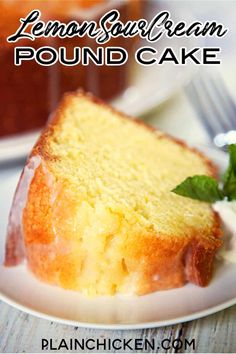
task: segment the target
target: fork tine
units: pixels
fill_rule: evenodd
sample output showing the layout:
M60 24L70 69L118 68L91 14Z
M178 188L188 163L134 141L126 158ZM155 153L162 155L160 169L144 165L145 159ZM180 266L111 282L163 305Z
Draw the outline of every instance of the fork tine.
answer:
M223 81L219 75L213 77L208 71L202 71L198 77L194 79L188 87L187 92L199 116L207 131L211 138L214 138L217 134L221 133L225 133L231 130L235 130L236 126L236 105L233 100L228 91Z
M201 101L201 98L197 89L194 83L194 81L193 81L189 83L185 90L197 114L205 128L209 136L211 137L215 135L215 132L213 128L206 118L206 113L204 109L204 106Z
M226 132L228 129L228 120L227 116L228 112L226 110L225 106L222 101L221 97L215 89L215 86L211 84L211 82L209 78L206 79L201 77L200 79L199 77L199 84L203 93L203 98L208 101L208 105L210 106L212 113L213 111L213 116L208 118L211 119L212 117L211 125L212 123L215 127L216 131L218 133Z
M221 101L225 110L225 117L226 130L228 131L236 128L236 105L233 100L224 82L220 76L216 77L213 79L212 77L210 80L211 84L214 89L218 94L218 95L221 99Z
M205 93L206 88L202 86L202 83L199 83L199 80L195 79L187 86L186 91L198 115L207 131L209 135L212 139L216 136L215 135L221 131L221 127L222 126L217 123L219 119L215 119L217 114L219 113L212 109L212 105L210 104L209 103L209 99Z

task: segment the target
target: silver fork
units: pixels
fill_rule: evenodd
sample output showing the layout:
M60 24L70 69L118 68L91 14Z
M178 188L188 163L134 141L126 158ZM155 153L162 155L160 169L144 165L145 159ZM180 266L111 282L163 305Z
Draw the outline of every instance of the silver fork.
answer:
M187 94L198 116L201 120L209 136L218 147L223 147L226 145L236 143L236 104L229 93L220 75L216 73L213 74L203 69L185 88Z

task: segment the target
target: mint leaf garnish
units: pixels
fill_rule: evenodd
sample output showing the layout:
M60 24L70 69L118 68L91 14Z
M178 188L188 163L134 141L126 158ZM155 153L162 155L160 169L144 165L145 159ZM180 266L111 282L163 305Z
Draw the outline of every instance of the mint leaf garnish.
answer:
M218 188L218 182L213 178L208 176L202 175L198 175L191 177L189 177L171 191L179 195L193 199L202 201L210 203L213 203L224 198L222 191Z
M222 187L218 184L217 180L211 177L203 175L196 175L192 177L189 177L171 191L182 196L197 200L204 201L209 203L213 203L219 200L227 199L229 201L236 200L236 144L232 144L228 146L229 156L229 165L222 178Z
M228 149L229 153L229 165L224 175L223 176L223 181L224 185L223 186L223 190L224 194L228 197L228 200L236 200L236 146L235 144L233 145L229 145Z

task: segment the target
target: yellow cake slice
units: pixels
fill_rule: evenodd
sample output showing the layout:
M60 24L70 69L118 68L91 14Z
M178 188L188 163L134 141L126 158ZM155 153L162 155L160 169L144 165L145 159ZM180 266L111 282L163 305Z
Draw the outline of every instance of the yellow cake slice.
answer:
M189 281L204 287L211 278L215 253L221 242L219 238L220 232L218 219L209 204L176 195L170 191L188 176L199 174L211 175L215 173L214 167L203 155L162 133L132 120L89 95L79 92L65 97L31 153L19 183L12 208L9 223L5 265L19 264L25 257L30 270L43 281L68 289L76 290L90 295L113 294L117 292L143 294L158 290L179 287Z

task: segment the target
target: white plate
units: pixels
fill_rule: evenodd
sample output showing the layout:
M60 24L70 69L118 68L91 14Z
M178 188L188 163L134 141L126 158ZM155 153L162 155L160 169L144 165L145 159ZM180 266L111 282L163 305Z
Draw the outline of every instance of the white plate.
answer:
M78 293L47 285L39 281L26 269L25 265L11 268L0 267L0 298L11 305L30 314L44 318L72 325L95 328L118 329L128 329L164 326L191 320L211 314L228 307L236 303L236 264L226 263L218 263L212 281L208 287L202 288L190 284L178 289L162 291L139 297L119 295L112 297L87 298ZM0 172L0 208L1 212L0 227L0 264L3 261L7 218L14 190L20 173L19 168L12 168ZM221 167L225 167L226 161L226 155L220 151L205 149L208 155Z

